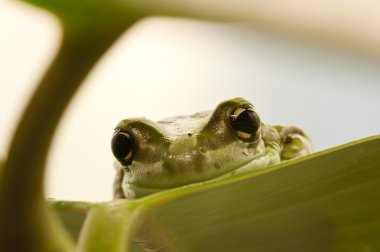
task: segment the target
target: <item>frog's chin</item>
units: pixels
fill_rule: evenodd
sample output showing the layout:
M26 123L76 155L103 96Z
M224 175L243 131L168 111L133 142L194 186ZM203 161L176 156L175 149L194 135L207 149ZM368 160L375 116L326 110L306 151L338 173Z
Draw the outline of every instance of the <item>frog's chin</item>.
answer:
M244 164L233 169L229 169L225 172L221 174L217 174L217 176L205 178L194 181L190 183L178 184L171 187L159 188L161 187L146 187L140 184L131 183L127 183L123 185L123 190L127 199L132 199L139 198L156 193L166 190L173 189L185 186L192 184L196 184L208 181L212 181L217 179L221 179L232 176L237 174L241 174L250 172L259 171L277 163L281 162L280 157L277 152L268 152L264 155L260 156Z

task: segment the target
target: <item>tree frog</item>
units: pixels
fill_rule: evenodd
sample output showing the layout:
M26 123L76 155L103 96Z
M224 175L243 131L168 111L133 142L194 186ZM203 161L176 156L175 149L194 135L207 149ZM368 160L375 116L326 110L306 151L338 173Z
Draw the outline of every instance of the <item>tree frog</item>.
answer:
M310 138L300 128L293 126L269 125L262 122L253 104L242 98L234 98L220 103L214 110L196 113L188 116L177 116L154 122L144 118L135 118L122 120L116 127L111 142L111 148L116 160L116 167L117 173L114 183L114 198L123 198L132 199L141 197L164 190L180 186L262 169L274 164L311 153L312 149Z

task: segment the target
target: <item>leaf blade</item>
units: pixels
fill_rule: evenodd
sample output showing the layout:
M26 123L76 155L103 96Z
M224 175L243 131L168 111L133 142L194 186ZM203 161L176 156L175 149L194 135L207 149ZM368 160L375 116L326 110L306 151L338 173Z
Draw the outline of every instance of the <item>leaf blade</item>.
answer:
M309 157L280 165L264 173L246 176L239 181L212 186L189 194L181 194L180 190L167 193L177 195L177 198L167 201L163 195L155 195L162 198L147 209L148 213L138 232L143 239L151 240L156 246L170 250L167 246L167 236L171 245L176 244L175 250L186 251L207 251L214 250L228 251L235 248L241 251L249 251L254 248L260 251L287 251L316 249L314 251L356 251L366 249L379 250L380 246L377 236L380 230L380 219L377 214L380 210L380 205L376 199L380 198L380 169L380 160L377 156L380 152L380 137L374 137L313 155ZM150 227L149 232L143 227ZM153 198L146 200L153 202Z

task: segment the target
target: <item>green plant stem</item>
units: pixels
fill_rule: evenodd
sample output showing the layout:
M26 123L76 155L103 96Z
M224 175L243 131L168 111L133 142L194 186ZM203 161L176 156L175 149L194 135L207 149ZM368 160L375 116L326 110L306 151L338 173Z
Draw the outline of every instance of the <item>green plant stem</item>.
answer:
M134 205L124 199L119 201L115 201L111 203L100 204L91 209L86 219L82 229L77 248L77 252L100 252L104 251L121 252L130 251L130 247L135 228L134 228L138 223L138 217L139 211L136 210Z
M85 77L99 58L125 29L127 25L121 25L107 29L102 29L93 24L92 29L70 29L70 27L64 27L63 40L57 56L45 75L31 99L21 118L10 146L9 153L4 168L0 183L0 245L0 251L67 251L72 249L71 241L65 238L65 233L58 230L60 226L55 224L51 214L44 201L43 192L44 175L46 159L54 131L67 105Z

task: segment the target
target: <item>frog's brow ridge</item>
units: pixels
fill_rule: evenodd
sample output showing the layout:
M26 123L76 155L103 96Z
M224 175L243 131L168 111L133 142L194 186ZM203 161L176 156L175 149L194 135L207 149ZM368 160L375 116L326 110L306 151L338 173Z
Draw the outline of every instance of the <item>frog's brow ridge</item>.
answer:
M148 132L153 133L157 135L161 135L162 137L166 137L166 133L164 129L157 123L145 118L128 118L130 119L125 119L120 122L117 126L116 129L123 129L128 131L132 131L136 129L141 129Z

